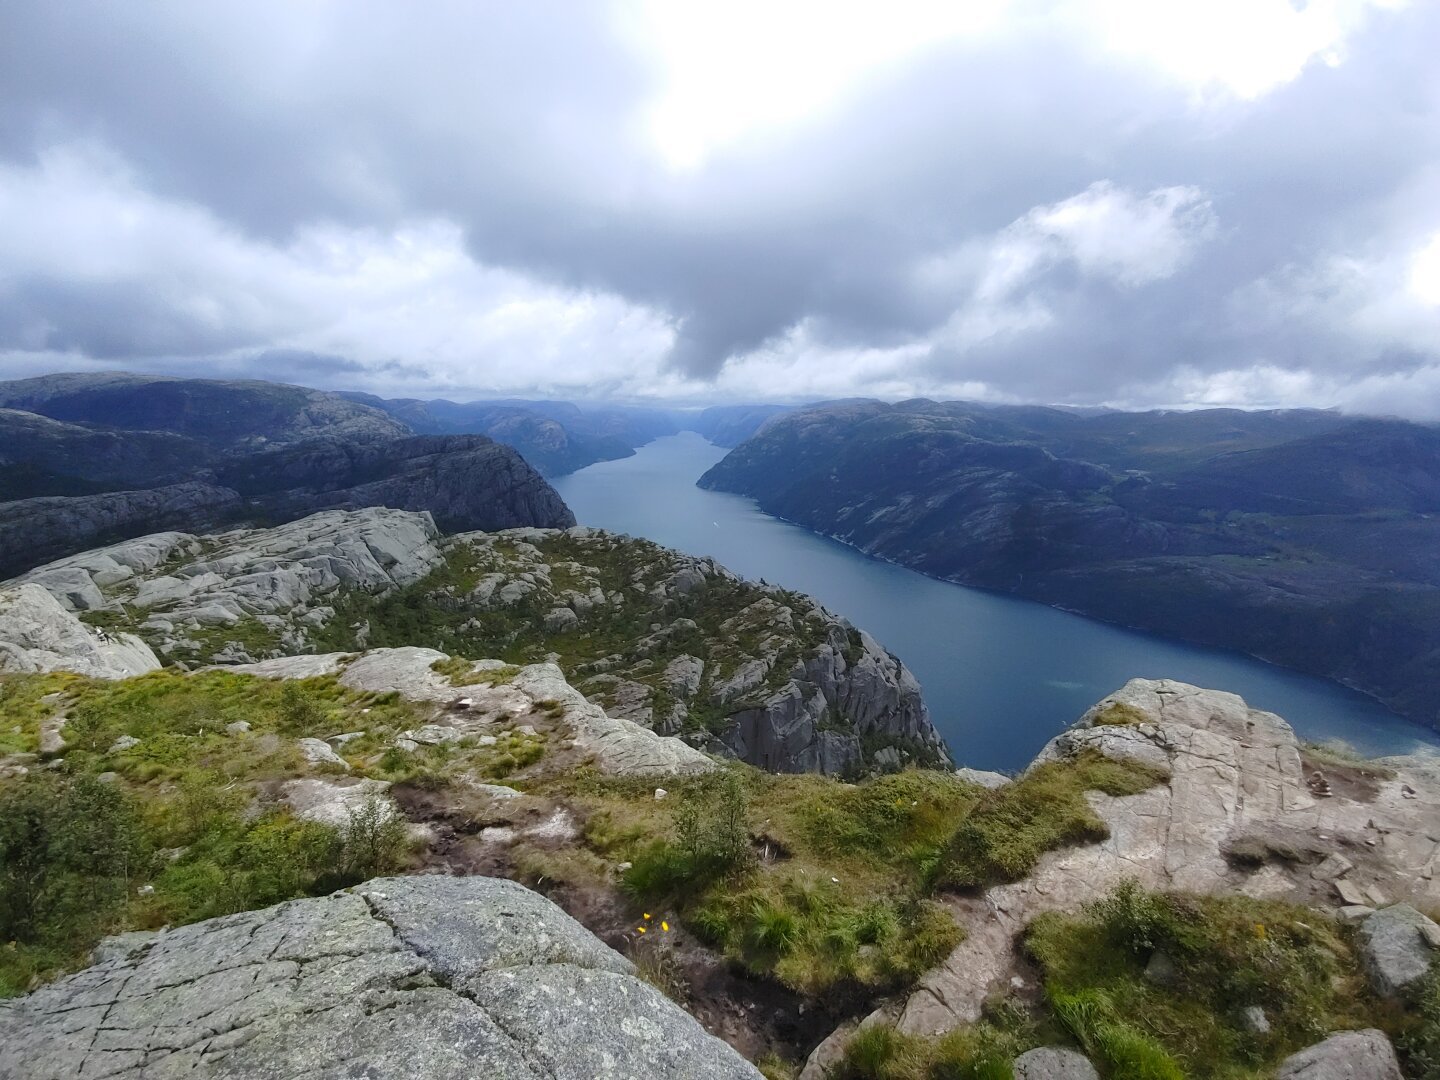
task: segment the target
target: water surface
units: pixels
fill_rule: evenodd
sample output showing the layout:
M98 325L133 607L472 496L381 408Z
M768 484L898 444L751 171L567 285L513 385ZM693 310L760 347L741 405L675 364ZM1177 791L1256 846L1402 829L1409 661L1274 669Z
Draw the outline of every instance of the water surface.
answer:
M881 561L762 512L750 498L698 489L694 481L727 452L690 432L653 441L628 459L597 464L553 482L581 523L646 538L692 554L711 556L741 575L805 592L874 635L915 671L936 724L961 764L1006 771L1022 768L1049 738L1131 677L1170 678L1238 693L1253 705L1283 715L1306 740L1340 739L1370 755L1402 753L1440 742L1440 735L1400 718L1371 699L1329 681L1292 673L1233 652L1168 641L1019 599L944 582Z

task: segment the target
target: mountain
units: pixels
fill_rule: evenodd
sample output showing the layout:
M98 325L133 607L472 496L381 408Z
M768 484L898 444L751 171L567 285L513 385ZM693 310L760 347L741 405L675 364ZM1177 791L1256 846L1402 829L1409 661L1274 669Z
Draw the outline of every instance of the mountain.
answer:
M1241 650L1301 671L1327 676L1372 693L1405 715L1440 727L1440 521L1433 514L1440 477L1440 429L1430 425L1346 418L1324 412L1083 414L1061 410L988 408L965 403L861 402L808 409L777 418L706 473L700 486L752 495L765 510L934 576L1014 593L1153 632ZM1077 447L1091 450L1105 465L1056 453Z
M332 394L279 384L116 375L55 375L0 384L0 422L0 574L10 574L95 545L162 530L207 530L246 523L288 521L323 509L380 506L429 512L447 528L566 527L575 518L550 485L512 448L481 435L416 436L383 411Z
M617 671L687 705L696 669L806 654L829 621L800 597L736 580L645 543L580 529L439 535L424 514L373 510L325 513L275 529L213 536L162 534L84 554L0 590L0 1080L184 1075L222 1080L295 1074L586 1079L622 1066L648 1077L740 1077L777 1076L1090 1076L1200 1077L1423 1077L1439 1038L1434 869L1440 766L1425 756L1368 761L1302 745L1286 722L1231 695L1166 680L1135 679L1097 703L1017 777L940 766L852 778L765 772L614 715L569 681ZM442 637L492 652L479 661L422 644Z
M630 456L636 447L679 430L674 411L626 406L581 406L561 401L502 400L459 403L446 400L386 399L358 392L344 392L341 397L381 409L416 432L440 434L481 433L514 447L545 476L563 475L593 463Z
M360 442L335 436L299 442L277 450L229 457L203 481L195 480L156 488L71 497L43 497L0 504L0 573L11 574L94 545L162 530L207 530L257 521L284 522L325 509L358 509L373 506L428 512L447 529L573 526L575 518L554 489L513 450L483 436L424 436Z
M695 430L713 444L724 447L735 447L754 434L770 418L789 411L791 407L771 405L731 405L710 407L701 411L698 416L690 418L686 424L687 428Z
M69 423L119 430L175 433L220 451L241 451L291 443L323 435L341 436L358 440L392 438L410 433L405 427L381 411L327 392L271 382L172 378L121 373L107 374L71 373L0 382L0 408L17 409Z
M350 513L328 512L267 530L241 531L210 538L168 532L77 555L35 569L19 580L43 585L72 608L102 615L110 629L132 631L166 660L193 663L256 661L300 651L420 644L454 653L503 654L515 660L556 662L577 687L611 714L773 771L847 774L948 760L912 674L874 639L797 593L743 581L710 560L692 558L645 541L581 529L507 529L509 520L489 523L490 532L442 537L428 514L364 508ZM373 552L386 572L364 564Z

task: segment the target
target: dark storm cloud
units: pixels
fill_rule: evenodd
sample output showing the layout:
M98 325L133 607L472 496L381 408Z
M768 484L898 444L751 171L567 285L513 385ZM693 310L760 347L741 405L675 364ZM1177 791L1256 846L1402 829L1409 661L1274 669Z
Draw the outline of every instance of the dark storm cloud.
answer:
M1016 398L1088 401L1161 392L1177 368L1204 374L1269 364L1332 380L1419 370L1438 361L1423 345L1424 315L1379 304L1409 250L1440 221L1424 194L1440 163L1436 73L1425 44L1440 39L1440 12L1433 4L1377 17L1347 44L1344 63L1321 65L1254 101L1196 105L1192 87L1078 44L1063 27L940 47L870 81L822 117L730 147L694 171L670 172L655 158L638 118L661 86L599 5L132 5L19 2L0 15L0 156L15 170L36 169L53 147L98 146L121 162L138 193L209 215L230 243L284 256L297 234L319 225L388 232L420 218L454 222L472 259L556 288L612 294L666 319L676 335L668 360L672 374L714 379L731 359L803 336L822 349L923 347L905 371L918 385L977 382ZM205 253L191 250L179 274L121 280L0 264L0 347L122 362L226 355L257 373L286 370L273 348L306 332L307 277L266 290L263 270L237 271L230 255L207 290ZM1132 270L1114 271L1080 249L1103 241L1037 231L1029 214L1079 196L1106 181L1127 213L1154 191L1193 189L1213 228L1181 231L1182 255L1147 277L1145 234L1115 239ZM349 362L324 350L290 370L320 380L381 371L395 381L436 375L439 361L383 358ZM1037 261L997 298L984 291L1012 247ZM228 299L236 287L254 291L252 305ZM596 384L618 377L595 361Z

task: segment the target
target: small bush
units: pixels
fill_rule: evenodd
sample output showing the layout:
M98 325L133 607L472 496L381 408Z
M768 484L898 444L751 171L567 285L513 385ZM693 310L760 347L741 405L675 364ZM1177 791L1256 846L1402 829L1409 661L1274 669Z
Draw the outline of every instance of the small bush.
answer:
M727 771L710 787L699 789L681 803L675 819L674 839L654 842L637 854L624 880L626 888L638 897L661 899L693 897L718 880L741 873L754 862L747 821L748 801L743 779L737 772Z

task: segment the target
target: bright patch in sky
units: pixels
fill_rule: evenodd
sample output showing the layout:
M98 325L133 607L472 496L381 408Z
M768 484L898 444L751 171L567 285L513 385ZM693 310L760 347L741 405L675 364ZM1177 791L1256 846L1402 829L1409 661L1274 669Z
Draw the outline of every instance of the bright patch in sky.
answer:
M647 116L648 130L662 158L674 169L698 168L715 149L757 132L784 127L814 116L862 79L925 48L994 26L1011 0L893 0L881 5L869 0L731 0L723 4L675 0L638 0L622 7L624 32L661 68L665 86Z
M1415 255L1411 263L1409 284L1412 292L1425 303L1440 307L1440 232L1437 232L1426 246Z

